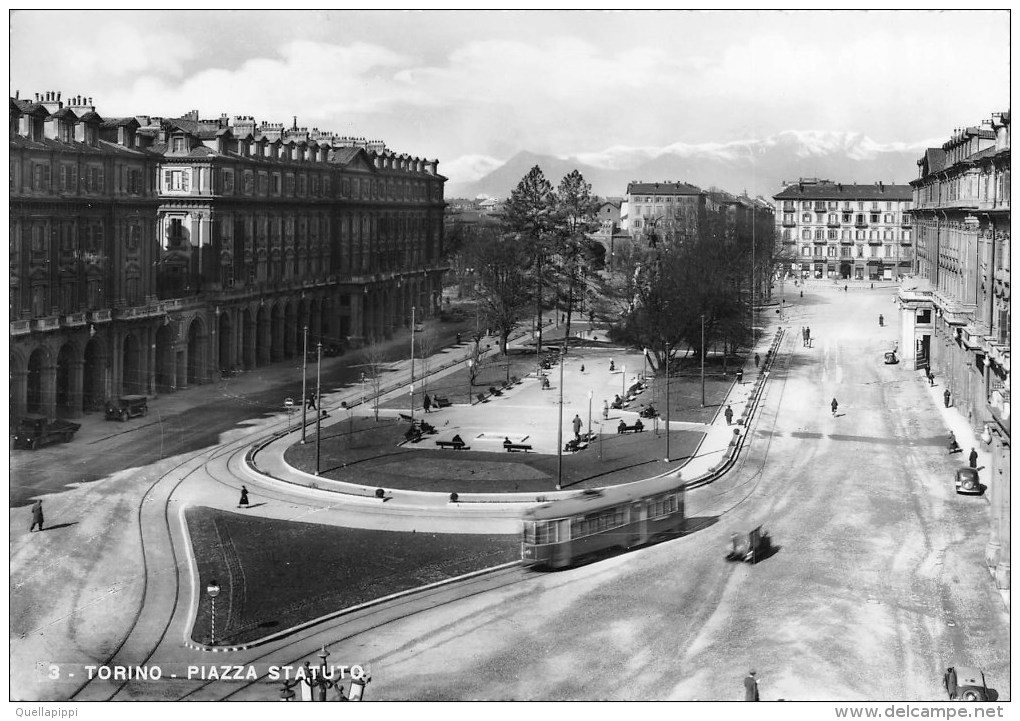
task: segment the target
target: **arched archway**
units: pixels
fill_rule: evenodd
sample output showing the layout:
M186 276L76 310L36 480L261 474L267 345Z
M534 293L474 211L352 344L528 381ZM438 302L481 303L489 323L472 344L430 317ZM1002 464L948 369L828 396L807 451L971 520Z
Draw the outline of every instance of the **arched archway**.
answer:
M218 325L218 347L219 363L221 375L233 369L234 365L233 342L232 328L229 313L225 312L221 312L219 316Z
M283 358L284 340L284 314L282 302L279 302L273 306L271 314L271 360L275 362Z
M106 350L102 341L94 336L86 345L83 358L83 373L82 410L88 412L101 410L106 396L106 380L105 376L106 362Z
M206 358L207 350L207 334L203 320L197 316L190 322L187 343L187 366L186 381L189 386L207 382L207 373L208 363Z
M79 360L78 349L73 343L64 343L57 354L56 403L56 411L58 416L69 417L78 416L82 407L81 388L78 382L77 373L81 371L81 364Z
M27 379L26 412L32 414L45 413L46 397L43 380L44 373L50 361L50 354L45 348L39 347L32 352L29 358L27 366Z
M124 394L140 394L144 392L140 359L140 347L138 341L132 332L124 336L122 352L122 386Z
M270 314L271 310L264 305L260 305L259 309L256 316L256 365L264 365L270 362L271 356L271 325Z
M297 339L299 332L297 325L297 313L293 302L287 302L284 314L284 339L283 354L284 358L290 358L295 356L297 345Z
M175 389L175 379L173 365L172 332L169 324L159 324L155 336L155 375L156 387L158 392L168 393Z
M244 369L252 369L255 365L255 324L252 312L249 308L244 308L241 317L241 346Z

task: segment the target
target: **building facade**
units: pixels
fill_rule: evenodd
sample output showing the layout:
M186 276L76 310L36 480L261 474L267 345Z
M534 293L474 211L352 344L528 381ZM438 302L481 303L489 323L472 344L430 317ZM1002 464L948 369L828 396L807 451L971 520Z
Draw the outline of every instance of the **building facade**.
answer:
M910 272L914 258L911 208L913 201L910 185L887 185L881 182L871 185L846 184L806 177L795 183L784 183L784 189L775 195L777 251L783 255L785 271L795 277L867 280L893 280Z
M950 391L952 403L969 420L991 459L980 475L991 500L991 533L985 556L1000 588L1008 589L1010 573L1010 307L1010 112L998 113L981 126L957 130L941 148L930 148L918 162L918 178L911 182L914 196L913 214L917 231L917 254L912 275L899 292L904 350L913 348L915 366L929 365Z
M665 221L682 227L677 228L678 232L693 232L704 220L707 211L708 195L701 189L687 183L670 181L649 183L635 181L628 184L621 213L621 227L635 238L648 234L661 222Z
M12 414L79 415L120 394L171 392L230 373L301 354L306 326L311 349L319 342L340 350L385 338L410 322L412 306L422 318L439 308L443 278L443 179L435 162L390 152L382 142L338 137L318 130L255 122L250 116L200 121L197 111L173 120L147 117L102 120L92 106L62 105L59 93L46 93L41 102L11 101L11 256Z
M153 362L150 347L161 313L152 303L155 294L153 264L157 258L155 229L158 204L155 183L157 158L136 136L137 122L111 126L96 113L89 99L77 97L65 105L57 92L47 92L30 101L13 98L10 103L10 282L9 301L10 343L10 411L14 419L27 413L73 416L99 408L110 395L143 389L147 370Z

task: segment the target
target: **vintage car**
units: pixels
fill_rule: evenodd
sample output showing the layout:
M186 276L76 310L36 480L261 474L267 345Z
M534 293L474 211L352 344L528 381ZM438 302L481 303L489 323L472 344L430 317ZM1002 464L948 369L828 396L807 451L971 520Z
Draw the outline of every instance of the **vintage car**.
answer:
M753 564L769 556L773 551L770 535L759 526L746 533L731 533L730 545L726 557L727 561L747 562Z
M884 364L898 364L899 362L895 352L893 351L887 351L884 355Z
M13 436L14 447L36 450L39 446L59 442L69 442L80 428L80 424L57 419L52 420L41 416L29 416L21 419L17 432Z
M956 492L959 494L971 494L982 495L984 488L979 480L979 474L977 468L957 468L955 480Z
M117 420L124 422L129 418L147 415L147 397L143 395L126 395L114 400L107 401L105 413L107 420Z
M950 700L977 701L983 702L989 700L989 695L983 672L978 669L970 667L948 667L944 675L944 684L949 696Z

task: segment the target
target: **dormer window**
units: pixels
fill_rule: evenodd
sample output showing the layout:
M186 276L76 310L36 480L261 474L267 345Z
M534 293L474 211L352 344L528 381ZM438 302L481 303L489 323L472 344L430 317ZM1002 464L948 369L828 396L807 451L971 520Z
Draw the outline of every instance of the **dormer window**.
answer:
M172 152L179 153L187 152L188 148L187 149L186 137L177 135L179 136L173 136L172 141Z

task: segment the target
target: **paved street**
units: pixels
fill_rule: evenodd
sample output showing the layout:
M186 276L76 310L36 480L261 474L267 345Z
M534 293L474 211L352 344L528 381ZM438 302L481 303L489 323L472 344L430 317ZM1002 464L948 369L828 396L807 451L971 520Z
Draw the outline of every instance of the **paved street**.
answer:
M480 592L448 587L439 605L422 598L388 603L371 612L326 622L283 642L215 660L222 663L296 662L326 643L337 657L371 665L373 699L624 699L737 699L749 664L758 669L765 699L941 699L940 670L950 664L979 665L1003 699L1009 699L1008 617L983 565L987 509L986 499L955 496L951 470L962 461L943 452L948 421L964 444L972 442L964 426L938 405L938 393L904 366L883 366L882 355L896 340L896 324L878 329L877 314L894 317L891 288L845 293L813 285L785 316L789 328L747 448L725 478L690 493L691 533L686 537L558 573L517 572L508 582L493 581ZM190 461L185 453L61 493L54 504L67 519L65 527L29 538L21 527L25 509L12 511L12 657L12 689L39 688L47 660L138 662L167 663L209 662L207 656L183 645L195 612L195 581L180 511L191 504L230 509L236 501L236 452L280 421L253 417ZM322 505L322 491L276 490L264 510L276 518L334 523L365 508ZM277 690L261 682L241 689L223 684L130 685L117 698L179 697L193 690L198 698L274 698ZM730 532L764 524L781 550L757 566L731 565L722 560ZM82 698L102 698L118 689L94 684ZM815 343L804 348L798 330L810 324ZM51 689L72 691L78 684L66 679ZM136 519L141 521L145 550L143 567ZM65 589L55 597L48 591L57 577ZM834 395L841 403L834 419L828 403ZM60 514L47 514L48 523L61 525ZM184 463L155 486L157 477ZM412 512L397 499L398 514Z
M690 493L691 515L718 522L681 539L567 571L536 575L532 581L425 612L347 639L340 646L372 661L374 699L613 699L740 700L743 675L754 666L760 675L763 699L945 700L940 673L950 664L979 666L1002 699L1010 699L1008 619L983 563L988 507L984 498L955 496L951 475L961 458L945 455L946 428L933 390L907 367L882 365L882 353L895 343L896 324L878 329L877 314L894 317L890 289L850 293L812 286L787 320L794 332L788 334L749 453L724 480ZM730 533L764 523L781 551L756 566L729 564L722 559ZM813 348L801 347L799 326L812 327ZM834 419L828 404L835 395L841 404Z

